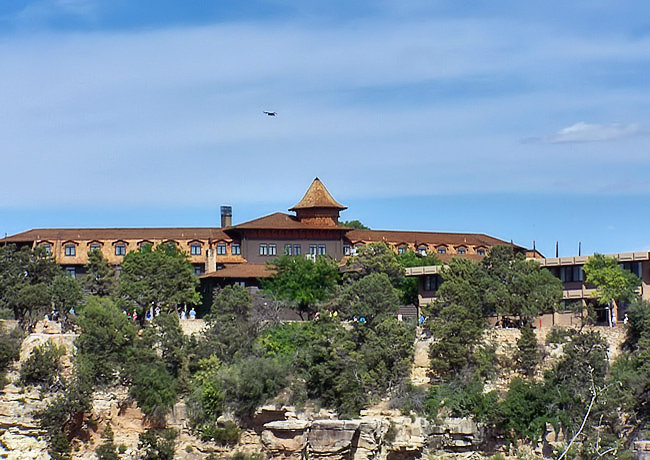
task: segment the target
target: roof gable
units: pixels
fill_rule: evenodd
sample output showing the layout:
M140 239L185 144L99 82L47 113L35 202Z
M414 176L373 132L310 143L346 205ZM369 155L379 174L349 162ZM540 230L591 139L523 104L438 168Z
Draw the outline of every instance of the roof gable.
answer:
M295 216L280 212L277 212L272 214L249 221L226 229L227 232L231 230L266 229L286 230L297 229L315 229L338 230L349 231L349 227L339 226L321 226L303 222Z
M310 208L332 208L340 210L344 210L348 208L340 204L333 198L324 185L317 177L316 177L299 203L288 210L293 211Z

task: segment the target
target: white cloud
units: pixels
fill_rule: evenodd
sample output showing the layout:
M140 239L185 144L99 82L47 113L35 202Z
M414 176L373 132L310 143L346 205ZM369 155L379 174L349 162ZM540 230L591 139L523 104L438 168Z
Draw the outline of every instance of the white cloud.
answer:
M571 143L598 142L607 141L639 135L645 132L639 124L593 124L582 122L578 122L568 127L561 129L556 133L543 139L547 143Z

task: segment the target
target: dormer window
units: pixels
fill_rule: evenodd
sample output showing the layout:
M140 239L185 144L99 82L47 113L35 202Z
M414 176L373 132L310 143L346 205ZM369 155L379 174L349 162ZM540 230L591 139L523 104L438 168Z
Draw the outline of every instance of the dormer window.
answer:
M481 248L479 249L477 249L477 254L481 256L485 256L485 249Z
M124 243L119 243L115 244L115 255L118 256L124 256L126 253L126 244ZM143 247L142 245L141 248Z
M398 254L405 254L407 251L407 247L402 245L398 247Z
M446 253L446 248L444 247L440 247L437 249L437 253L441 255L447 254Z
M418 250L418 253L422 256L426 256L427 249L426 246L419 246L417 250Z
M218 243L216 249L217 255L226 255L226 244L224 243Z
M466 248L462 247L458 248L457 252L459 255L463 255L466 254Z
M201 244L197 243L193 243L192 245L191 243L190 251L191 255L198 256L196 255L201 255ZM219 250L217 250L218 255L219 254Z
M100 251L101 249L101 245L97 243L92 243L94 244L90 244L89 249L89 251Z
M142 240L137 243L140 252L144 252L147 248L153 248L153 242L152 242L148 240Z
M65 256L72 257L76 256L76 245L74 244L67 244L64 246Z
M45 251L48 254L46 255L51 255L51 245L49 243L45 243L40 245Z
M231 251L232 255L240 255L241 253L241 248L240 243L233 243L231 247Z

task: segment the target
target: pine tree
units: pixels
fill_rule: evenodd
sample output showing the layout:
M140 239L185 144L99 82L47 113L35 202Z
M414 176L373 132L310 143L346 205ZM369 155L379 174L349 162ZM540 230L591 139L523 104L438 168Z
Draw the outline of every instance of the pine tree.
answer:
M529 324L521 328L520 336L517 342L516 361L518 370L527 377L532 377L541 359L538 342L534 332L532 326Z
M114 435L110 423L106 427L102 435L102 438L104 441L95 451L98 460L119 460L119 456L114 442Z
M99 250L93 250L89 252L88 263L85 267L87 271L87 275L85 279L85 288L88 294L103 297L111 296L115 290L116 284L115 269L111 267L106 259Z

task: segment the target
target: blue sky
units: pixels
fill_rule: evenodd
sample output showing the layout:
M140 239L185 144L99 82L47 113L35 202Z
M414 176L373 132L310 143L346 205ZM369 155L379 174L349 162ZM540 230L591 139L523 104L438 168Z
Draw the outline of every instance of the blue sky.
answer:
M558 239L562 256L576 254L579 240L585 253L650 249L650 213L650 4L644 1L502 2L405 1L196 1L8 0L0 3L0 152L3 174L0 183L0 232L10 234L36 227L137 226L216 226L219 204L232 204L235 223L294 205L317 175L337 199L350 207L342 218L359 218L374 228L480 232L532 246L551 256ZM262 110L277 110L277 118L264 117Z

